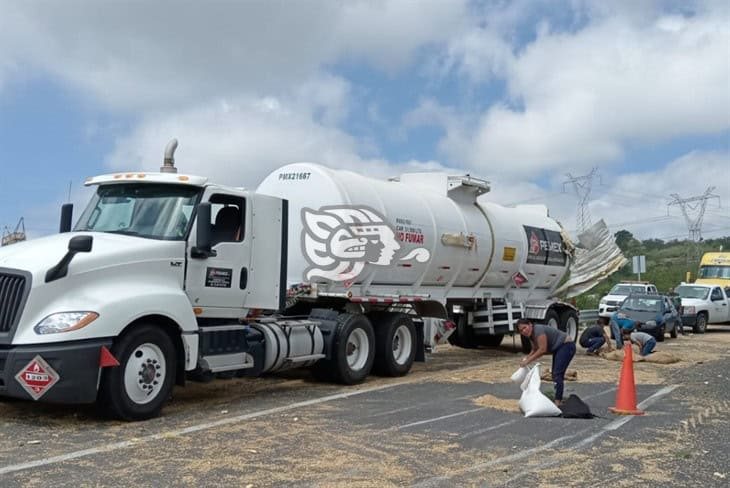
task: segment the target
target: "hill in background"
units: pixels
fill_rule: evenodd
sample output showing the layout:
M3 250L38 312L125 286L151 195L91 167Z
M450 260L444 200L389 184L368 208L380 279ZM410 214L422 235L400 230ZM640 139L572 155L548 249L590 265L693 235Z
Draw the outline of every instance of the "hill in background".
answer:
M637 280L637 275L632 272L631 257L639 255L646 255L646 273L641 273L641 281L647 281L655 284L660 292L665 293L671 288L676 287L680 282L685 281L686 272L691 271L691 280L695 280L699 264L699 260L687 264L687 255L688 245L687 241L665 241L658 239L637 240L629 231L621 230L615 234L617 244L629 261L627 265L604 281L588 292L576 298L576 303L579 309L597 309L599 300L618 282L629 280ZM725 250L730 252L730 236L721 238L707 239L699 244L699 258L706 252Z

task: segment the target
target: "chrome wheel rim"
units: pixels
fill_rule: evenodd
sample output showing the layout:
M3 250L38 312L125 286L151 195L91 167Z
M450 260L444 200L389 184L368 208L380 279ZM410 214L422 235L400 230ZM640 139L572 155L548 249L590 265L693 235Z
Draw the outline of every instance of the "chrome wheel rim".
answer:
M135 404L146 404L152 401L159 395L164 383L166 372L166 361L161 349L156 344L144 343L136 347L130 355L124 370L124 382L127 395Z
M392 347L393 357L396 363L400 365L406 364L410 356L412 348L412 339L410 331L407 326L402 325L397 328L393 337Z
M347 363L351 370L356 371L362 369L365 365L368 358L370 346L367 334L363 329L358 328L354 330L349 334L346 345Z

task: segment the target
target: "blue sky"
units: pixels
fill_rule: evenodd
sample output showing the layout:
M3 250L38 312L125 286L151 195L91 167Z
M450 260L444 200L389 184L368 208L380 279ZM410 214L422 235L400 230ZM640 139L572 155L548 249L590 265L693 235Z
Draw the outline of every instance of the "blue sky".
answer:
M562 191L567 172L577 176L599 168L591 200L590 215L643 237L681 238L688 232L677 208L667 209L672 192L684 197L702 194L709 185L720 198L709 202L704 229L706 237L730 235L730 9L726 2L457 1L245 2L154 4L68 1L22 4L0 0L0 228L13 226L22 215L31 237L53 232L71 181L73 202L81 205L88 194L80 187L85 176L118 170L158 168L168 139L179 138L178 164L182 170L253 188L268 172L291 161L309 160L383 177L414 170L465 171L491 180L494 189L488 198L505 204L543 202L569 230L575 229L575 195Z

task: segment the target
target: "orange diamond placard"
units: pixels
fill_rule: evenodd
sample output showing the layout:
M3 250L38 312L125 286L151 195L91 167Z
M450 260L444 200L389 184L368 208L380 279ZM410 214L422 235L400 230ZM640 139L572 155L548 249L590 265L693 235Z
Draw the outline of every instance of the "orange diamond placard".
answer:
M60 377L56 371L38 354L34 359L23 368L15 377L19 383L31 396L36 401L45 394L53 385L59 381Z

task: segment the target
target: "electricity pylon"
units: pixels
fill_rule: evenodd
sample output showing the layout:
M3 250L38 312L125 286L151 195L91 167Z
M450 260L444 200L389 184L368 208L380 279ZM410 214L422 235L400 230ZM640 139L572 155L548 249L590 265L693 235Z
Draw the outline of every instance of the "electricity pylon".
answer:
M575 177L567 172L568 180L563 183L563 189L564 193L567 184L572 184L575 192L578 198L577 217L577 234L581 233L591 226L591 219L588 205L592 188L593 179L598 176L598 172L597 168L593 168L589 174Z

